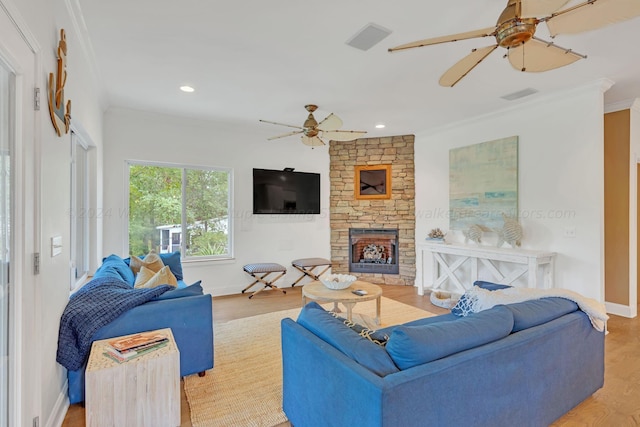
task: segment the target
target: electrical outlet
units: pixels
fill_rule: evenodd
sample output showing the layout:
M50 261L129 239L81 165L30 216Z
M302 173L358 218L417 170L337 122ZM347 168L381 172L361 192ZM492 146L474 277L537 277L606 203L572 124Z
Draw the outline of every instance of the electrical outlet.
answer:
M576 227L574 226L569 226L564 228L564 237L569 238L575 238L576 236Z

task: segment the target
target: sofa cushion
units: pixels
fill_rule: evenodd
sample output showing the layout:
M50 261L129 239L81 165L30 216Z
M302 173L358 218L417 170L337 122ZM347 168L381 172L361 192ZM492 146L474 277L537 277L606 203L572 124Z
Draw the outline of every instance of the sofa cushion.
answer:
M510 334L513 327L513 316L510 310L504 306L495 306L497 307L450 321L439 322L418 326L399 326L394 329L385 348L397 366L402 370L443 358L450 355L498 340Z
M542 324L550 321L577 310L579 306L574 302L567 299L555 297L551 297L505 305L512 313L514 318L513 333Z
M151 253L146 256L142 258L132 255L130 258L130 267L136 276L139 272L141 267L143 266L152 271L157 272L161 270L165 266L159 255L154 253Z
M466 316L473 312L470 302L466 295L467 294L463 294L458 301L455 306L451 309L451 313L457 316ZM513 286L483 281L475 281L473 285L491 291L508 288Z
M201 285L201 281L198 281L193 284L182 288L178 288L173 290L168 291L155 298L155 300L161 300L178 298L194 296L203 295L203 289Z
M176 288L177 286L177 281L175 277L171 272L168 266L162 267L158 272L154 272L144 266L141 266L135 280L134 288L151 288L166 284Z
M112 277L118 279L118 278L126 282L131 285L133 285L135 280L134 274L122 258L117 255L113 254L103 259L102 265L98 268L93 277L95 278L102 277Z
M358 333L347 327L339 320L326 311L315 302L309 302L301 311L298 317L297 322L317 336L360 364L380 376L384 376L399 371L384 348L358 335Z

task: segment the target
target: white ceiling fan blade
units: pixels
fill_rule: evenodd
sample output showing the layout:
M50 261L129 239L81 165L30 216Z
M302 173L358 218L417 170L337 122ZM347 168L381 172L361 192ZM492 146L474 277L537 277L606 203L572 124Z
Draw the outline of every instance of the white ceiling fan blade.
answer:
M521 0L521 18L540 17L548 16L570 1L568 0Z
M320 138L316 136L312 137L308 137L304 135L301 138L303 144L313 147L327 145Z
M491 36L495 34L495 27L481 29L472 31L426 39L413 42L401 45L388 49L389 52L437 44L481 37Z
M359 138L365 135L367 131L361 131L339 130L333 131L322 131L321 134L322 137L329 140L340 141L351 141Z
M624 21L640 15L640 1L636 0L591 0L558 12L545 19L552 38L558 34L573 34L596 29L612 24Z
M267 140L272 140L290 136L301 133L304 131L302 130L298 130L300 131L295 131L280 135L268 138Z
M439 83L441 86L452 87L464 77L493 51L499 46L497 44L478 49L475 49L468 55L463 58L446 71L440 78Z
M343 123L341 119L337 116L335 114L331 113L317 125L316 129L322 131L331 131L336 130L342 127Z
M299 129L303 129L303 127L291 125L276 122L264 120L258 120L261 122L266 123L283 126Z
M568 49L563 48L534 37L527 42L517 47L508 49L508 57L509 61L514 68L520 71L533 72L542 72L565 66L585 57Z

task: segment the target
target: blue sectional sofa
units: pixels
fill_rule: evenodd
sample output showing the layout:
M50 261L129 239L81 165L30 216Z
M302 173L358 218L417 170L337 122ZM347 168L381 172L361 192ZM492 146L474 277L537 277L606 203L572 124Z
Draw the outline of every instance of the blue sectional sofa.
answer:
M297 321L287 318L281 324L283 368L283 408L290 422L296 427L327 426L482 426L547 426L603 386L604 378L604 333L593 328L588 317L574 302L560 298L545 298L514 304L502 305L463 317L448 313L377 331L375 335L387 344L383 346L367 340L313 302L304 307Z
M162 261L168 265L178 280L178 287L153 298L149 301L128 310L120 315L114 320L98 329L92 337L92 341L163 328L171 328L180 354L180 375L184 376L197 373L204 375L206 370L213 368L213 328L211 295L204 293L199 281L187 287L183 280L179 253L161 254ZM114 254L103 260L103 264L96 272L92 281L110 279L121 280L133 287L134 277L128 265L128 259L123 259ZM86 360L81 368L74 370L68 369L68 394L70 403L78 403L84 401ZM90 282L84 286L90 286Z

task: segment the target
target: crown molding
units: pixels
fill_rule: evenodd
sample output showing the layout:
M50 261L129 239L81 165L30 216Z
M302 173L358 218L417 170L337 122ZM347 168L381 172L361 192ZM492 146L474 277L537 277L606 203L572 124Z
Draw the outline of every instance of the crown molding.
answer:
M75 36L74 42L78 43L87 62L94 82L99 89L99 100L101 105L106 108L106 92L100 70L90 38L79 0L64 0L64 2L70 18Z
M33 53L36 54L40 52L41 48L36 38L30 30L18 8L15 5L12 0L0 0L0 6L5 12L9 19L11 20L23 39L27 44Z
M640 112L640 98L635 98L633 99L629 99L609 104L605 105L604 113L608 113L615 112L629 109Z
M511 112L538 105L551 103L557 100L565 100L573 96L597 89L603 94L613 86L614 82L607 78L603 78L581 85L552 92L547 94L539 92L535 98L531 99L523 98L522 102L517 102L504 108L483 114L433 128L418 133L422 135L431 135L439 133L462 126L466 126L481 122L494 117L499 117Z

